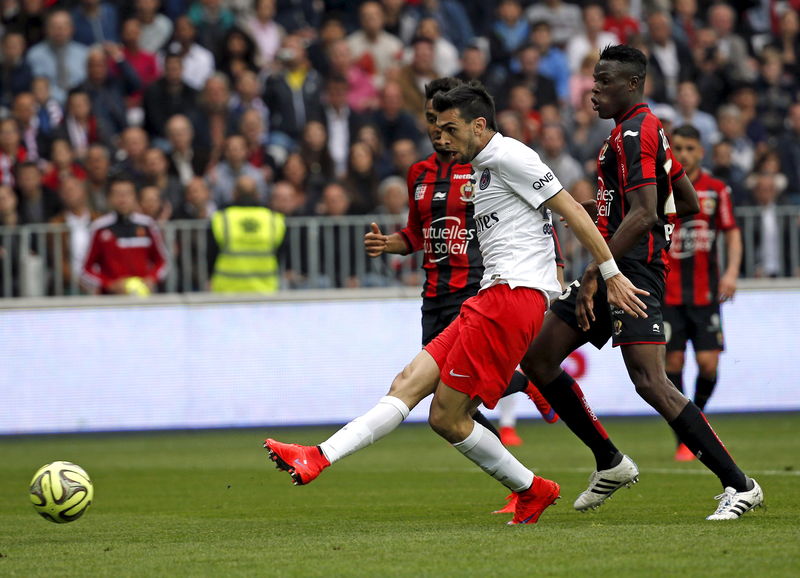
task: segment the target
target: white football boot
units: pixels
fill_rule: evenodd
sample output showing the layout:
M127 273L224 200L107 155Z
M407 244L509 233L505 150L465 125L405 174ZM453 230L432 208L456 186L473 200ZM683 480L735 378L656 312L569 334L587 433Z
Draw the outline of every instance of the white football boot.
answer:
M639 472L638 468L631 458L624 454L621 462L615 467L595 472L590 476L588 489L579 495L574 504L574 508L579 511L585 511L597 508L616 491L623 487L629 487L638 482Z
M756 481L752 479L754 486L750 491L737 492L733 487L726 487L723 493L715 497L719 504L714 514L708 516L706 520L730 520L737 519L747 512L762 505L764 500L763 491Z

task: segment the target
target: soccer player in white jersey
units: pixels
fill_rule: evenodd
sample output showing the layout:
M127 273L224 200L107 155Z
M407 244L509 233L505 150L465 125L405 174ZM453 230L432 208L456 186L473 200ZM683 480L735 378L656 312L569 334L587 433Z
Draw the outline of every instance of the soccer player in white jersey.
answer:
M483 470L518 495L513 524L535 523L543 511L559 497L559 484L535 475L512 455L498 439L471 418L480 402L492 409L502 395L516 367L542 323L549 299L562 291L556 277L550 209L563 216L581 243L589 250L603 272L609 291L609 300L633 316L646 317L645 306L638 296L648 293L635 287L619 272L609 250L590 217L530 148L497 132L493 99L479 83L470 83L434 97L441 146L456 153L459 162L472 164L475 171L474 197L477 232L485 269L479 293L463 303L458 319L426 346L396 378L392 386L429 388L438 382L428 419L432 428ZM308 483L327 465L379 439L402 422L410 409L390 393L375 408L335 434L320 446L301 446L268 439L265 444L278 468L289 472L297 484Z

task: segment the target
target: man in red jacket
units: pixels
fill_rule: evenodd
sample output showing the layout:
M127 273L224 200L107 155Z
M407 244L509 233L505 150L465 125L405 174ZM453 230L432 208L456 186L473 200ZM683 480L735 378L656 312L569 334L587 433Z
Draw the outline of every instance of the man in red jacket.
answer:
M113 211L93 222L91 242L81 277L81 284L91 293L148 295L165 278L167 270L167 253L160 232L152 219L135 211L137 207L135 184L130 178L120 177L111 182L108 191L108 202Z

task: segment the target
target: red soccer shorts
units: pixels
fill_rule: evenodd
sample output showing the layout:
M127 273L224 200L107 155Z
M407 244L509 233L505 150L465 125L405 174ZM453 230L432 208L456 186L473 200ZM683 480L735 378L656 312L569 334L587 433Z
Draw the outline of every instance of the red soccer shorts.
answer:
M434 359L440 370L440 378L448 386L473 398L478 397L488 409L494 408L504 392L518 364L526 352L534 336L540 331L548 304L545 296L540 290L524 287L511 288L506 284L498 284L481 291L463 303L458 317L438 336L424 348Z

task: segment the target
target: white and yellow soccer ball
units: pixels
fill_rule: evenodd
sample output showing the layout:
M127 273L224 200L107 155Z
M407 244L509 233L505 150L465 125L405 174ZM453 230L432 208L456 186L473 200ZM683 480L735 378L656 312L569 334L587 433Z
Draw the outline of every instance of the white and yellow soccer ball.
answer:
M64 523L71 522L81 517L91 504L94 496L93 483L85 470L75 464L65 461L56 461L40 467L34 475L30 487L30 496L34 509L44 518L55 523Z

